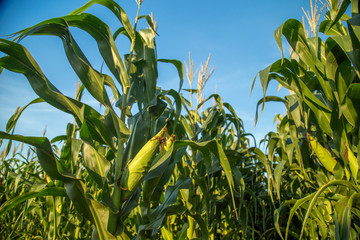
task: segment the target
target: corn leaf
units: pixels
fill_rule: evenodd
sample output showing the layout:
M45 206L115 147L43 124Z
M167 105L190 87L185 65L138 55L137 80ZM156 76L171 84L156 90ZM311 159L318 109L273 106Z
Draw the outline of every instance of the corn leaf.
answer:
M0 208L0 216L20 204L30 199L37 198L35 197L55 196L62 196L64 197L68 195L66 195L66 191L64 188L60 187L51 187L43 189L37 191L33 191L27 192L21 195L11 199L2 204Z

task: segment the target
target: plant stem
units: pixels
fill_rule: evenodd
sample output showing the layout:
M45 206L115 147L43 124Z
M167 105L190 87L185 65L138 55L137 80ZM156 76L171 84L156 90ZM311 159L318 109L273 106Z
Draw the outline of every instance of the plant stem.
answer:
M122 167L124 159L123 158L124 144L119 134L118 135L118 143L117 156L115 160L115 170L114 187L112 197L113 202L115 207L117 211L120 211L121 205L121 189L117 186L117 182L121 175ZM139 2L138 5L137 14L135 19L134 28L135 35L133 39L132 39L128 65L127 70L127 75L130 76L130 70L132 62L132 58L136 40L136 29L140 10L141 2ZM117 231L118 223L118 219L122 216L118 216L118 213L114 213L110 211L109 214L108 229L111 233L115 235ZM127 107L127 100L129 87L125 87L122 97L121 113L120 117L121 121L125 122L126 113Z
M115 207L117 211L119 211L121 207L121 189L117 186L117 182L118 180L121 176L122 165L123 159L123 149L124 151L123 143L121 138L119 138L118 141L118 145L117 156L115 160L115 171L114 184L114 188L112 198ZM117 229L117 213L112 213L114 212L110 211L109 212L108 231L112 233L113 234L115 234Z
M54 224L53 235L53 239L55 240L56 238L56 230L57 232L56 225L56 214L57 216L56 211L56 203L54 195L52 198L53 204L53 214L54 220L53 218Z
M136 16L134 26L134 30L135 34L134 37L131 42L131 46L128 63L127 70L127 74L130 78L130 69L131 69L133 53L136 41L136 31L139 14L141 5L141 2L139 2ZM121 114L120 118L123 122L125 119L127 104L127 100L129 87L125 87L124 90L122 97Z

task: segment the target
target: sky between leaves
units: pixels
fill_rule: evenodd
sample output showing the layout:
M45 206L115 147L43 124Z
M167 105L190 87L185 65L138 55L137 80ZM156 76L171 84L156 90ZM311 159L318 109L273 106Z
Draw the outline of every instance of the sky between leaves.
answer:
M281 103L268 103L255 128L254 121L257 101L262 97L262 89L257 81L253 93L249 95L252 82L257 72L279 59L281 55L273 36L275 29L288 19L293 18L300 20L304 16L302 8L309 9L309 0L261 0L254 2L250 1L228 0L223 1L213 0L144 0L140 15L147 15L152 12L158 24L157 50L159 58L177 59L183 62L187 61L190 51L196 67L211 54L210 64L216 68L205 88L205 97L217 91L225 102L230 103L244 122L246 132L253 133L258 142L270 131L274 131L276 127L273 121L276 114L286 112ZM34 1L24 0L0 0L0 38L50 18L62 16L83 5L87 0L38 0ZM29 50L48 78L63 94L75 97L75 87L78 79L66 59L60 39L46 36L31 36L20 42ZM44 103L29 106L19 121L14 133L30 136L41 136L46 127L46 137L51 138L65 133L66 124L73 121L71 117ZM14 112L17 106L24 106L36 97L24 76L4 70L0 76L0 130L4 132L7 121ZM94 40L83 32L72 30L76 40L94 67L100 69L102 62ZM158 84L164 89L178 89L179 80L175 68L168 64L159 63L159 73ZM108 24L113 32L119 27L118 22L107 9L101 6L94 6L86 12L94 14ZM131 21L134 22L137 6L135 0L118 1L127 13ZM121 40L117 42L121 54L129 53L130 46L128 42ZM284 90L277 91L278 86L274 83L270 87L269 94L282 96L288 92ZM88 93L84 98L89 103L94 102ZM184 88L190 87L185 79ZM100 107L93 104L96 110ZM139 27L146 27L145 23Z

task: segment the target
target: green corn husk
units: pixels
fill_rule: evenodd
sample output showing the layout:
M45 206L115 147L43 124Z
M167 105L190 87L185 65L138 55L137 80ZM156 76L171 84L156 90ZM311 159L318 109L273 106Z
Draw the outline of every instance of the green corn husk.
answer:
M143 185L143 189L142 194L143 192L143 198L144 202L149 203L153 192L155 188L159 182L161 178L161 176L158 176L145 181L144 181ZM164 154L168 151L174 142L175 140L175 135L171 135L171 137L167 140L166 145L165 145L163 150L163 154L156 158L154 162L156 163L162 156Z
M119 187L124 191L122 194L122 199L125 200L129 198L137 188L149 170L152 164L155 155L158 151L164 134L167 130L166 126L162 129L144 145L128 165L124 170Z

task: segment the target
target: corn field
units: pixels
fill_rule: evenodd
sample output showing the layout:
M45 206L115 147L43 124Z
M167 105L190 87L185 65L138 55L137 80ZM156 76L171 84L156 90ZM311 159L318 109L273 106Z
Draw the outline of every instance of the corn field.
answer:
M360 127L360 1L342 0L327 0L320 11L317 0L303 20L289 19L275 30L274 36L283 57L257 73L253 85L259 80L264 94L254 110L256 123L262 110L271 102L283 102L287 113L277 115L277 131L268 133L259 143L263 148L251 146L254 136L245 130L243 122L229 103L223 102L219 94L204 96L204 87L214 71L209 59L196 70L191 55L184 65L180 60L158 58L156 50L157 24L152 15L139 16L142 0L137 1L138 11L135 20L131 21L123 8L114 0L91 0L67 16L49 19L0 40L0 74L4 69L24 75L38 97L25 106L17 109L7 123L5 130L0 132L2 154L0 176L0 236L9 239L163 239L168 240L205 239L360 239L360 176L359 171ZM57 36L62 42L66 58L80 81L75 96L66 96L48 79L32 55L20 42L24 39L36 35ZM54 139L13 134L18 120L27 107L44 101L64 114L70 114L74 120ZM92 66L72 34L70 27L86 32L95 40L108 74ZM158 64L165 64L178 73L179 85L174 89L161 89L158 85ZM118 19L119 28L114 33L98 16L85 12L94 5L102 5ZM267 90L271 80L290 91L285 97L267 95ZM118 38L128 40L131 47L128 52L120 52L114 41ZM99 111L81 100L85 92L91 95L101 107ZM147 22L148 28L138 29L139 21ZM290 47L290 55L283 50Z

